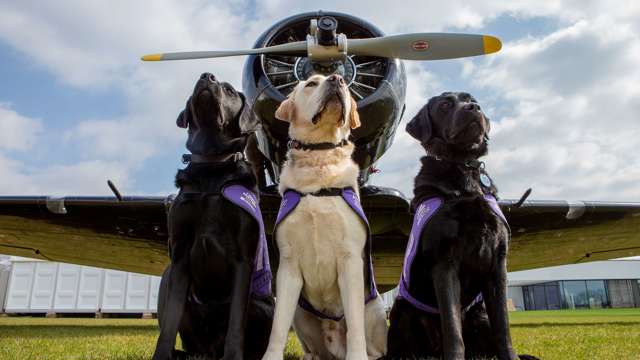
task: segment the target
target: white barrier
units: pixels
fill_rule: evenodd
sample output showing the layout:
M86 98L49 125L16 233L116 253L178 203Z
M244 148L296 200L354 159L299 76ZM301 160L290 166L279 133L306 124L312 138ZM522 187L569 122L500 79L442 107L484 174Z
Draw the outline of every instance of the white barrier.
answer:
M160 277L69 264L29 260L14 260L12 266L6 293L5 312L10 313L89 313L93 312L112 313L155 313L157 308L157 301Z

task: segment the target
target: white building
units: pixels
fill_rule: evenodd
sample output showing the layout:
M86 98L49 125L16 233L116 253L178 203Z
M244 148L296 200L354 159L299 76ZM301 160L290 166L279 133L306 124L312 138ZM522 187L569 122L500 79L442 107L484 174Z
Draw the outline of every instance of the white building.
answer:
M623 259L608 260L514 272L508 273L508 291L507 295L516 310L544 310L567 309L608 308L621 308L640 307L640 257ZM397 287L387 293L383 294L383 300L389 311L397 294Z
M4 271L4 275L0 274L0 309L7 313L156 313L160 277L68 264L12 257L10 272Z
M606 308L640 307L640 257L592 262L551 267L532 270L513 272L508 274L509 289L508 296L518 310L536 310Z

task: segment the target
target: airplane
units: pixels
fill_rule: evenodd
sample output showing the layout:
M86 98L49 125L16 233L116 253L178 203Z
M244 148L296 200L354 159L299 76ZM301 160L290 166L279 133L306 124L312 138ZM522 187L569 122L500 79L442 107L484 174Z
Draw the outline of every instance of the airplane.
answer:
M502 47L498 38L483 35L424 33L387 36L373 24L351 15L334 12L309 12L288 17L269 28L257 39L253 49L234 51L209 51L147 55L142 58L147 61L175 60L247 55L244 66L242 88L248 102L261 120L262 126L255 135L262 160L259 166L267 172L261 182L261 202L266 228L271 232L281 199L274 189L287 149L287 123L274 119L275 110L299 81L317 73L328 74L337 73L344 77L357 103L363 125L351 134L356 147L354 159L360 168L361 202L370 222L375 277L381 292L394 288L398 282L411 224L408 199L396 189L366 184L376 163L390 147L405 109L406 75L402 60L439 60L496 53ZM0 196L0 253L34 258L156 275L160 275L168 263L166 215L174 196L122 196L113 183L107 182L115 196L73 196L61 197L39 196ZM519 199L498 201L512 228L508 266L509 272L557 265L640 255L640 203L526 200L530 190ZM407 174L407 181L412 181L414 174ZM424 154L415 154L416 161Z

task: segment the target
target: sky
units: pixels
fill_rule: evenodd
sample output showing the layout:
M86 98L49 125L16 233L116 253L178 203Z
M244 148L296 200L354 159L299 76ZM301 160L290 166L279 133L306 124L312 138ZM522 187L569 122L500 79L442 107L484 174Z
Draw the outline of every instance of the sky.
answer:
M175 126L175 118L185 103L199 74L208 71L240 88L243 58L157 63L142 63L139 58L142 54L175 51L249 48L260 34L278 20L300 12L320 10L316 2L288 0L260 1L163 1L143 2L121 1L0 1L0 195L110 195L106 180L111 178L125 195L165 195L176 192L172 181L185 149L186 131ZM640 201L640 118L640 1L625 1L543 1L403 1L399 7L380 0L335 1L322 1L322 9L345 12L372 22L388 34L441 31L490 34L503 39L503 51L490 56L431 62L405 62L408 78L407 109L393 146L378 163L381 173L373 175L370 183L397 188L409 197L423 149L404 132L404 125L430 97L445 91L468 91L476 97L491 120L490 153L484 160L503 198L518 198L529 187L533 188L532 199Z

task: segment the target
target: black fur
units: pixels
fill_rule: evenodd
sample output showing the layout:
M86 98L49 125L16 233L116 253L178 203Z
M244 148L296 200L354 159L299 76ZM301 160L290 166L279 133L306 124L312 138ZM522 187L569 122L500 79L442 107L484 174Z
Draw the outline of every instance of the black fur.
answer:
M422 234L416 256L412 264L410 293L424 303L438 306L440 315L429 314L415 308L407 300L398 299L390 312L390 327L388 335L388 359L416 359L433 357L447 359L482 358L517 359L511 344L506 303L506 260L510 230L493 212L483 198L484 193L496 195L497 189L491 183L488 187L480 183L480 174L485 172L477 159L487 153L489 122L472 96L466 93L445 93L431 99L407 125L408 133L420 141L429 155L422 158L422 167L415 180L413 208L423 199L438 196L445 200L443 205L426 226ZM463 314L460 309L470 304L479 292L483 293L486 302L475 305Z
M162 275L158 307L158 318L161 331L153 359L183 358L195 354L208 359L260 359L266 349L273 316L274 301L273 297L257 298L250 296L251 275L258 242L259 228L255 220L243 210L222 197L221 190L228 183L241 184L257 193L256 179L249 163L242 161L229 161L222 163L191 163L176 175L176 186L181 189L172 204L168 217L170 264ZM228 84L219 82L210 74L204 73L198 81L185 109L178 117L177 125L189 129L188 149L194 154L217 155L243 151L246 143L245 129L252 123L248 120L245 98ZM185 352L174 350L176 337L179 332Z

